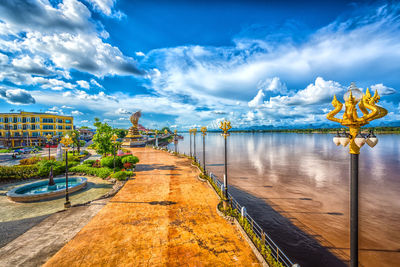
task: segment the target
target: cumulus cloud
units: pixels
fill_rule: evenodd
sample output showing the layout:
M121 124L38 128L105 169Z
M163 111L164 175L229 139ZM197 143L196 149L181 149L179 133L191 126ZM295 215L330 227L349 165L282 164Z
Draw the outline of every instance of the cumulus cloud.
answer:
M87 1L92 5L95 10L107 16L115 18L120 19L126 16L125 14L120 11L117 11L113 10L113 7L116 1L117 0L85 0Z
M83 115L83 113L77 110L75 110L71 112L71 115L78 116Z
M102 88L104 89L105 88L94 79L92 78L90 81L91 84L97 86L97 87Z
M101 22L92 20L90 11L82 2L75 0L64 0L54 5L47 0L39 1L5 0L0 6L0 28L1 32L0 41L0 51L4 51L7 55L0 53L0 81L6 80L17 85L26 84L34 84L34 79L52 75L51 79L63 80L59 78L71 79L70 70L75 70L88 73L100 77L118 75L142 75L143 71L138 68L134 59L123 54L117 47L105 42L109 35L105 30ZM104 11L107 6L111 9L115 1L107 1L94 0L93 3ZM61 90L63 86L54 86L55 90Z
M118 114L122 115L123 114L130 114L132 113L123 108L118 108L115 113Z
M139 51L135 53L136 55L137 56L144 57L145 55L143 52Z
M380 95L388 95L395 94L396 92L396 90L394 88L388 87L381 83L379 84L371 85L371 86L370 90L371 88L373 91L377 90Z
M28 91L21 89L14 89L0 88L0 98L5 99L8 103L13 104L20 105L24 105L35 104L36 102L34 98Z
M88 82L83 80L79 80L78 82L77 80L77 83L81 88L88 89L90 88L90 86Z
M257 94L252 100L248 102L248 106L252 108L256 108L262 106L264 102L264 100L265 94L264 94L262 89L260 89Z

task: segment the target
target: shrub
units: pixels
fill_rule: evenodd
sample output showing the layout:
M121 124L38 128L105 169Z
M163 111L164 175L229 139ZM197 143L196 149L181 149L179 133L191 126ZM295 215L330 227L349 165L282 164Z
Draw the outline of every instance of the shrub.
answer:
M126 169L132 169L133 165L132 163L128 162L127 162L123 164L123 167Z
M0 153L7 153L11 152L11 149L2 149L1 148Z
M22 179L26 178L37 177L38 175L38 167L35 165L24 165L22 166L0 166L0 179Z
M22 159L20 160L20 164L18 165L33 165L43 160L48 160L48 157L41 157L33 156L35 157L25 158L27 159ZM51 155L50 160L55 160L55 158L56 157L52 156Z
M92 165L92 167L96 168L100 168L101 167L101 163L100 160L96 160Z
M101 159L101 166L103 167L114 168L114 156L108 156ZM123 167L123 164L121 160L121 157L117 156L115 158L115 167L119 169Z
M72 172L83 173L90 175L97 176L104 179L105 178L109 177L112 172L112 170L106 167L100 168L95 168L85 165L80 165L73 167L69 170Z
M126 156L123 156L122 159L122 163L129 163L127 162L134 164L138 163L139 161L138 157L130 155Z
M120 172L116 172L111 176L114 178L120 181L126 180L129 177L133 175L133 173L129 171L118 171Z
M83 162L84 165L88 165L91 166L97 161L95 160L87 160Z

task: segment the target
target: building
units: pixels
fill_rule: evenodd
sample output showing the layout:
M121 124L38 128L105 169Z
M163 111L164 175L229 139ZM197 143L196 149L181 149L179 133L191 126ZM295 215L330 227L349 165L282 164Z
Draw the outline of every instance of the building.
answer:
M73 116L62 116L53 114L29 112L21 112L19 113L0 113L0 144L6 147L11 147L31 145L42 145L45 139L45 136L49 134L53 136L63 136L65 133L74 129L73 124Z
M78 130L80 134L80 139L84 140L86 141L94 139L93 138L94 133L95 135L95 130L91 129L83 129L82 128L78 129Z

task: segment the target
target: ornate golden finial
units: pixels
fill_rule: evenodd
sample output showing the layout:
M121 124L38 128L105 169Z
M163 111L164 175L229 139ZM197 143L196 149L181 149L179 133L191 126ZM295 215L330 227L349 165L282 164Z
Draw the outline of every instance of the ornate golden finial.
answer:
M115 144L118 138L118 136L114 133L110 139L114 144Z
M207 127L203 126L204 127L201 127L202 136L205 136L207 131Z
M174 135L177 135L177 130L175 128L174 133Z
M192 130L194 137L196 135L197 131L196 127L195 129L194 127Z
M65 148L64 149L68 150L68 148L73 142L70 136L68 134L63 137L62 138L60 142L60 143L64 145Z
M225 137L223 138L227 138L228 135L229 137L229 135L228 131L232 128L230 122L231 121L227 121L225 120L220 122L220 127L219 127L223 132L223 134L221 134Z
M377 89L372 99L368 87L364 96L361 91L358 89L354 83L352 83L344 97L345 101L345 110L342 119L335 118L335 115L339 113L342 110L343 104L338 101L335 94L333 98L332 104L335 109L327 114L327 119L337 122L344 126L349 127L350 135L350 154L359 154L360 148L364 143L360 142L361 146L358 146L355 141L357 136L360 132L360 128L373 120L383 117L387 114L387 110L383 108L376 105L380 98L378 94ZM359 107L363 114L361 118L357 116L357 102Z

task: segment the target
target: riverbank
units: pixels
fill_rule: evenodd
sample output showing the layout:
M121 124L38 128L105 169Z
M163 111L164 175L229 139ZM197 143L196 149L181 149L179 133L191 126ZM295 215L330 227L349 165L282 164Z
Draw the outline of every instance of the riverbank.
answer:
M260 264L248 245L236 228L216 213L216 209L219 199L208 185L197 180L198 170L190 166L190 161L185 158L175 157L166 152L147 148L136 148L131 151L140 158L141 162L137 165L135 179L129 180L121 190L77 235L52 258L44 266L75 266L124 265L151 266L170 265L181 266L185 265L240 266L259 266Z

